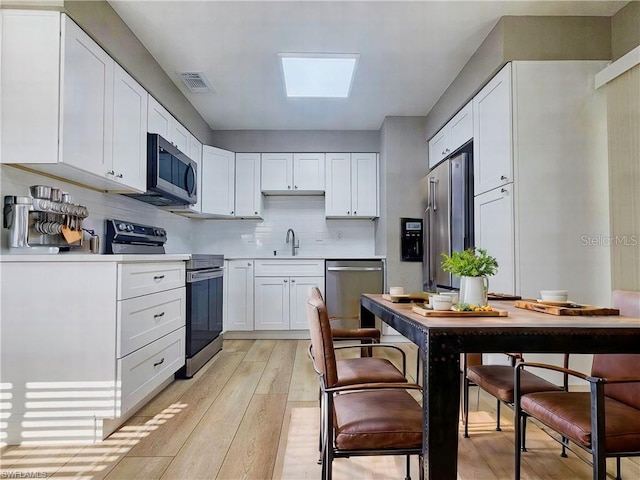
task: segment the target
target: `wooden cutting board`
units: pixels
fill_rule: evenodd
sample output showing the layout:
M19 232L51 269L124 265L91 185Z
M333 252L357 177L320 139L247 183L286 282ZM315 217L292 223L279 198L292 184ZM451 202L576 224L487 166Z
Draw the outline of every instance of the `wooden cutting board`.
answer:
M425 302L428 301L428 294L420 293L416 293L414 294L405 294L399 295L383 294L382 297L386 300L395 303Z
M583 305L579 307L570 307L544 304L531 299L523 299L525 300L516 301L514 305L518 308L526 309L559 316L563 315L584 316L618 315L619 315L619 310L610 308L599 307L587 305Z
M456 311L452 310L444 311L438 311L417 306L413 306L411 311L426 317L504 317L508 316L508 312L505 310L494 309L491 311Z

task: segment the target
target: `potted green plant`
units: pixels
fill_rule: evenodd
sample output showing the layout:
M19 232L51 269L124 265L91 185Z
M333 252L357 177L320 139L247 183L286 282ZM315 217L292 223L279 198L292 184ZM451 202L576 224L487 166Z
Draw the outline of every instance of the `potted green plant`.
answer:
M489 281L487 277L493 275L497 272L498 263L495 257L488 255L486 249L476 248L478 249L470 248L461 252L453 252L451 256L444 253L442 255L444 259L441 265L444 271L460 277L460 289L459 302L480 306L487 305L487 297Z

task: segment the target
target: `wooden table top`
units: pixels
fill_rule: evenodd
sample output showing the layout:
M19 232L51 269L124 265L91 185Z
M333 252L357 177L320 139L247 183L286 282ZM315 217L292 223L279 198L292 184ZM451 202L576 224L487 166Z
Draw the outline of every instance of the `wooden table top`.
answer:
M406 303L394 303L386 300L379 294L363 294L363 296L369 298L384 307L430 329L474 330L511 328L542 329L550 328L593 329L637 329L640 335L640 318L623 316L557 316L524 309L516 308L513 301L489 301L490 306L509 312L507 317L473 317L464 315L452 317L426 317L412 312L412 307L416 304Z

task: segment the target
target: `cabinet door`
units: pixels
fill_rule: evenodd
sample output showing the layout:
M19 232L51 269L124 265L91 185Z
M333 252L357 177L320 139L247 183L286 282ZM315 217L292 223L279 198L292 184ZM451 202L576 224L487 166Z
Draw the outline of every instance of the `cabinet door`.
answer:
M493 189L499 186L513 181L512 142L512 113L511 90L511 64L507 64L473 99L474 155L474 191L476 195Z
M289 330L289 277L255 277L254 285L255 303L254 318L255 330Z
M294 191L323 193L325 189L325 153L304 153L302 154L294 154L293 159Z
M90 173L113 179L112 168L113 102L114 61L68 17L63 15L62 34L64 47L62 51L62 90L61 94L62 116L60 151L60 157L63 162Z
M289 328L292 330L308 330L308 323L306 305L306 301L310 294L310 288L316 286L320 289L324 298L324 277L290 277L290 302L289 313L290 323Z
M190 139L191 135L189 131L181 124L174 118L172 116L172 122L170 128L170 136L169 140L183 153L188 154L190 147Z
M449 147L450 139L450 130L445 126L428 142L429 154L429 167L430 169L434 167L447 156L450 151Z
M147 109L148 93L129 75L116 63L114 75L114 87L113 110L114 119L113 134L113 170L117 181L137 191L142 192L146 191L147 149Z
M260 186L260 175L261 159L259 153L237 153L235 157L235 217L260 218L262 213L262 194Z
M202 213L223 216L234 216L235 176L235 153L206 145L203 148L201 176L202 178L202 193L201 197Z
M351 153L351 194L352 216L365 217L369 218L378 216L378 167L377 154L373 153Z
M261 158L262 165L261 172L261 188L263 192L284 192L293 190L293 154L289 153L262 153Z
M448 123L450 142L450 148L451 152L455 151L467 142L473 138L473 113L472 102L468 102Z
M1 73L0 78L0 163L58 163L58 140L60 76L60 42L52 39L58 39L60 34L60 13L55 11L17 10L0 10L0 19L2 23L2 40L0 44ZM27 78L29 82L27 89L25 81Z
M326 153L326 176L325 215L328 217L351 217L351 154L347 153Z
M148 122L147 129L149 133L155 133L170 141L170 127L173 119L170 113L156 100L150 94L148 97Z
M510 294L516 294L515 287L515 256L513 184L508 184L475 197L474 204L475 247L486 249L489 254L495 257L499 265L495 276L489 277L489 291Z
M188 154L189 158L194 161L197 165L197 202L191 208L191 210L197 212L201 212L202 190L202 152L203 146L192 134L190 137L190 146Z
M252 331L254 328L254 287L253 264L253 260L231 260L227 262L227 271L225 274L224 284L227 292L224 305L225 305L224 331Z

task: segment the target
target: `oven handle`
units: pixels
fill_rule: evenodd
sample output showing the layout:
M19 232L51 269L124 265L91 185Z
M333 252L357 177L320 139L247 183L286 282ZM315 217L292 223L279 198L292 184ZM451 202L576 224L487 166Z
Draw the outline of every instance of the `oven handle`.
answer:
M224 268L216 268L218 269L195 271L187 271L186 280L187 283L195 283L195 282L207 280L215 278L223 277L224 272Z

